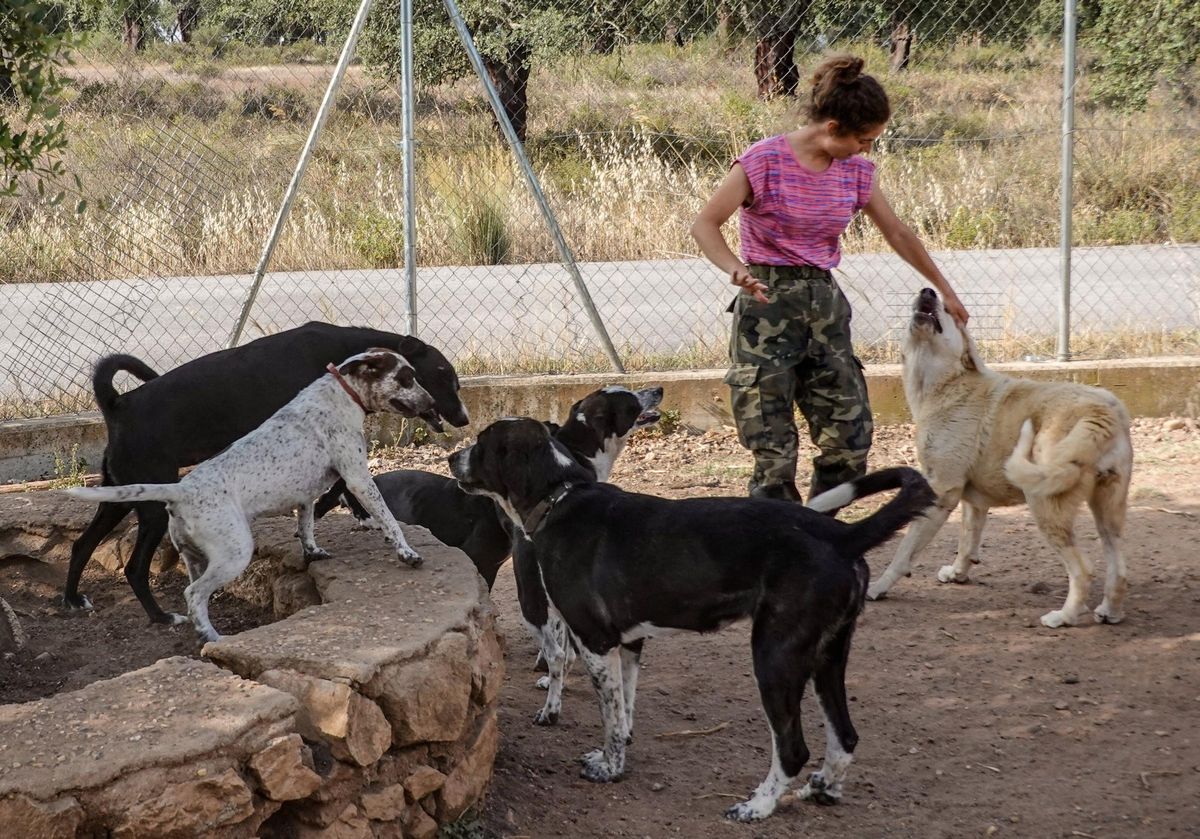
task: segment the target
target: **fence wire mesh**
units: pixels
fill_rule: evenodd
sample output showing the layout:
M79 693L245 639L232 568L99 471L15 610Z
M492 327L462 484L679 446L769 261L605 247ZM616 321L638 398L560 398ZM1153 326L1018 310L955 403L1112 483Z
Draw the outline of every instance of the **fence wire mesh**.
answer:
M889 91L895 113L875 153L879 184L900 216L919 234L971 311L973 332L993 360L1053 357L1058 326L1063 3L1056 0L836 2L832 0L647 0L463 0L461 9L626 369L716 368L724 365L731 287L696 251L688 226L737 155L754 140L798 126L812 68L833 50L860 54ZM25 194L0 201L0 299L7 323L0 337L0 420L91 408L90 367L105 352L132 352L160 371L226 345L241 313L262 248L358 4L355 0L138 0L109 4L56 0L58 24L74 36L62 104L69 142L63 162L82 182L83 213ZM610 364L438 0L415 0L416 299L405 292L398 0L378 0L254 302L242 341L317 319L403 331L412 305L421 337L444 349L463 374L608 370ZM1194 352L1200 335L1200 110L1196 96L1200 22L1186 0L1160 0L1154 13L1140 16L1138 0L1080 2L1073 213L1072 352L1100 357ZM853 303L858 351L867 362L895 360L898 334L921 278L892 252L874 227L859 219L847 233L838 278ZM22 104L0 81L0 108L19 121ZM1145 46L1166 25L1177 36Z

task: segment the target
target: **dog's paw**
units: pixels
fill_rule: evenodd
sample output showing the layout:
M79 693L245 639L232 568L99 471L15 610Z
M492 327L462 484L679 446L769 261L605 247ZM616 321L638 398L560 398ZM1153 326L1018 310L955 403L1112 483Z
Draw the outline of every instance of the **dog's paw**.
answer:
M67 611L89 611L93 610L93 605L88 597L82 594L78 594L72 599L65 596L62 599L62 604Z
M310 563L314 561L331 559L331 554L324 549L319 547L312 550L304 550L304 559L306 563Z
M411 548L397 550L397 556L400 561L414 568L420 567L423 563L423 559L420 554Z
M613 766L605 756L603 750L596 749L586 754L580 759L583 765L580 775L588 780L599 783L613 782L620 779L622 771Z
M542 690L548 690L551 682L550 676L547 675L539 677L535 683L536 687Z
M535 725L542 726L552 726L557 724L559 717L559 711L550 711L543 707L535 715L533 721Z
M191 620L185 615L171 612L167 612L167 624L174 626L189 624Z
M372 516L364 519L355 519L355 521L351 526L351 531L368 531L373 530L377 531L382 529L378 522Z
M875 601L883 599L887 596L888 589L884 586L881 586L876 583L873 583L868 586L866 598L871 601Z
M942 566L937 573L937 578L939 582L964 584L969 582L969 574L964 572L960 574L956 571L955 566L951 564Z
M534 672L548 672L548 665L543 652L539 649L533 667Z
M840 791L831 788L823 775L818 772L811 775L808 783L799 791L798 795L801 800L807 800L822 805L830 806L839 803L841 796Z
M1115 624L1120 623L1123 619L1123 614L1115 610L1105 600L1094 610L1093 615L1096 622L1103 624Z
M726 810L724 815L726 819L739 822L746 823L763 819L770 815L773 809L765 810L761 807L756 806L749 801L737 803Z

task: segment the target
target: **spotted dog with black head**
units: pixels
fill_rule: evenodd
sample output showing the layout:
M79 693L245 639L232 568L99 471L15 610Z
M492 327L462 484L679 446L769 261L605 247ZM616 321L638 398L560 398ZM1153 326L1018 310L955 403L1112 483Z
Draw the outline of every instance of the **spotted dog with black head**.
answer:
M598 693L604 729L603 745L583 756L583 776L599 783L623 776L639 660L629 645L669 630L712 632L734 621L751 617L754 667L772 736L773 756L769 774L748 799L729 808L727 817L745 822L768 817L810 756L801 731L800 696L811 678L826 716L827 746L823 767L812 775L801 796L826 803L838 800L857 740L846 702L845 673L853 631L864 602L869 572L863 557L934 502L928 483L914 470L902 467L873 473L830 491L832 505L888 489L901 490L876 513L850 525L820 513L827 499L814 498L811 509L784 501L747 498L666 499L627 492L595 481L539 421L514 417L492 424L468 447L450 456L450 470L466 492L492 497L533 547L550 609L562 616Z

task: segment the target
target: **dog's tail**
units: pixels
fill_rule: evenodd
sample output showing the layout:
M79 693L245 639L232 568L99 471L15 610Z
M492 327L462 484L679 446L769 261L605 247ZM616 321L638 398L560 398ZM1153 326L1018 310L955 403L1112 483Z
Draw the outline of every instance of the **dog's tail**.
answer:
M813 498L806 506L819 512L835 510L863 497L898 488L899 493L873 514L857 522L845 524L840 539L845 546L848 555L859 556L878 546L936 502L936 495L924 477L916 470L909 467L894 467L876 471L840 485Z
M1051 447L1041 463L1033 461L1035 434L1032 419L1025 419L1017 442L1004 467L1006 478L1027 495L1050 497L1066 492L1078 483L1084 469L1094 466L1099 456L1105 451L1116 432L1114 418L1111 412L1098 410L1080 418L1068 434Z
M97 502L125 502L156 501L170 503L185 500L191 496L188 489L177 482L166 484L133 484L113 486L83 487L69 488L65 490L68 494L81 499Z
M123 371L131 374L145 382L157 378L159 374L138 358L130 355L115 354L102 357L95 366L93 374L93 389L96 401L102 413L107 414L114 408L120 395L112 383L116 372Z

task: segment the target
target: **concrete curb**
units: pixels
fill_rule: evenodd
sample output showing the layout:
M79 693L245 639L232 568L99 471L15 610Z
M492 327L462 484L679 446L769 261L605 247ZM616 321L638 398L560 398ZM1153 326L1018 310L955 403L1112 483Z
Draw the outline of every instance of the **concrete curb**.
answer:
M634 388L659 383L665 388L663 408L678 412L680 424L701 430L732 422L728 410L728 387L723 383L724 369L651 373L566 375L523 377L487 376L464 380L463 395L472 416L471 434L502 416L531 416L560 422L573 402L599 386L621 383ZM1070 381L1108 388L1123 400L1133 416L1154 417L1175 415L1196 416L1200 411L1200 357L1167 357L1097 361L995 364L993 370L1040 380ZM84 462L86 471L98 472L106 439L106 428L98 411L0 423L0 484L55 477L55 458L70 463L73 455ZM873 365L866 367L868 386L876 423L882 425L909 422L898 365ZM372 438L382 443L405 442L412 436L412 425L389 417L371 423Z

